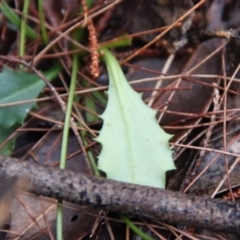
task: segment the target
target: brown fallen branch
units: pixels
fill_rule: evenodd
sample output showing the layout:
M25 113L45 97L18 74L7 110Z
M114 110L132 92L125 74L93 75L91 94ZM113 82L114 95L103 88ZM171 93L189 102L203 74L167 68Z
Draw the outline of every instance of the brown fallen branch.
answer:
M29 191L38 195L42 195L83 205L89 205L94 207L143 217L152 218L158 220L165 221L169 223L206 228L218 231L236 233L240 233L240 205L236 203L187 195L182 194L177 192L173 192L161 189L124 183L85 175L50 167L46 167L18 160L10 157L0 156L0 178L4 177L10 179L21 177L26 178L31 184Z

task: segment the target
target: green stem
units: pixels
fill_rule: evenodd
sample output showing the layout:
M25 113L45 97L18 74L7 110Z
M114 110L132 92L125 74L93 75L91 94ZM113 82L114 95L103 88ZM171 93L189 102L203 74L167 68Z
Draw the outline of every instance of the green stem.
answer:
M147 235L142 231L131 221L124 215L119 214L120 217L130 229L143 239L146 240L154 240L154 239Z
M26 23L28 12L28 11L30 0L25 0L24 3L22 15L21 25L20 38L19 49L19 53L20 57L24 56L25 52L25 48L26 34L26 29L27 25Z
M74 92L75 92L77 76L78 62L78 56L75 54L74 53L73 60L73 65L72 70L70 87L69 92L68 101L67 106L65 119L64 123L63 136L61 154L60 165L60 169L65 169L66 164L67 150L67 146L68 140L69 130L71 115L72 108L74 96Z
M93 170L95 176L100 177L101 175L97 167L97 166L93 153L92 154L91 150L88 150L86 151L90 162L90 164ZM88 143L86 139L86 131L82 131L80 132L83 140L83 145L86 146L88 145Z
M57 240L63 240L63 236L62 232L63 226L63 210L62 206L58 205L57 210L57 218L56 222L57 226L56 235L57 233ZM58 203L61 203L59 200Z
M43 40L46 45L48 44L49 40L45 26L44 21L43 5L43 0L38 0L38 5L39 17L41 32Z
M67 152L68 144L69 128L70 124L71 114L74 96L74 94L76 86L77 75L78 63L78 58L77 54L74 54L73 59L73 64L71 78L68 100L64 124L62 142L61 152L60 165L60 169L65 169L66 165ZM63 222L63 213L62 206L58 205L57 212L57 240L63 240L62 230ZM61 203L60 200L59 203Z
M4 0L2 0L2 2L0 4L0 9L4 16L15 26L19 29L20 29L21 25L21 20L12 10ZM38 36L37 35L34 30L27 26L26 27L26 33L29 38L34 39Z

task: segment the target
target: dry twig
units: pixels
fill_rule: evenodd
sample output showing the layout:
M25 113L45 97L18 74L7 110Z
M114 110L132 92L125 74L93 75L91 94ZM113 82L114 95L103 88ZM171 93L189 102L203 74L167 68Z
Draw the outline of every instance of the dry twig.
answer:
M226 201L221 201L214 199L208 199L165 190L161 189L113 181L75 173L70 171L56 169L26 162L22 162L17 159L3 156L0 156L0 177L12 178L24 177L31 183L31 187L27 190L38 195L42 195L68 201L74 203L88 205L99 208L143 217L151 218L171 223L206 228L225 232L240 233L240 204Z

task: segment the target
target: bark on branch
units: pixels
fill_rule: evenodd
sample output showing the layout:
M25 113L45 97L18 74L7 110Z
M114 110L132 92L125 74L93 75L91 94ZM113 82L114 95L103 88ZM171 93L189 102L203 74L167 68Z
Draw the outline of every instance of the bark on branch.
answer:
M31 183L31 188L29 191L38 195L42 195L83 205L89 205L99 208L143 217L152 218L170 223L191 226L197 226L214 230L235 233L240 233L240 204L224 201L219 201L215 199L208 199L155 188L124 183L73 173L75 172L61 170L54 168L37 165L4 156L0 156L0 178L4 177L8 178L23 177L28 179Z

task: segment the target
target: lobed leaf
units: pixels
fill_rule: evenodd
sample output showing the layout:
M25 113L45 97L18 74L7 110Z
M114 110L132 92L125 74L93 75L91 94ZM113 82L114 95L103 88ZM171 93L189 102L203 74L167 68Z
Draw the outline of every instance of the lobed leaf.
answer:
M172 158L172 153L169 147L169 141L172 136L166 133L159 125L155 117L156 112L147 106L141 99L141 95L134 91L127 81L116 59L108 50L104 49L104 57L107 67L109 75L108 103L105 111L101 116L104 122L102 129L96 140L102 144L102 150L99 156L98 166L102 171L106 172L108 178L119 181L151 186L156 187L165 188L165 175L166 171L171 170L175 168Z

